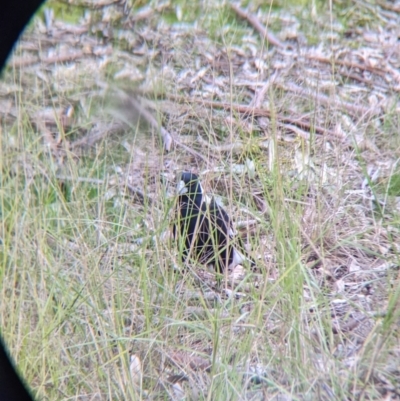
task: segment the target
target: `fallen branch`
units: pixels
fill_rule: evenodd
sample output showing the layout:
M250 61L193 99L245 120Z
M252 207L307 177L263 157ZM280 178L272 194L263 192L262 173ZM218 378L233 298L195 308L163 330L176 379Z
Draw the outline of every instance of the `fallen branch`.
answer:
M129 100L132 106L138 113L141 116L156 130L159 130L161 136L164 143L164 147L166 151L170 151L173 143L179 146L194 156L199 158L208 163L208 159L200 153L191 148L179 141L179 139L174 135L170 133L164 128L160 125L154 117L147 109L143 107L137 99L133 97L130 97Z
M351 113L355 115L362 115L362 116L378 114L379 107L368 108L350 103L345 101L333 99L325 95L319 93L313 92L307 89L291 83L285 85L278 83L276 85L277 87L286 91L294 93L299 96L306 98L306 99L313 98L321 104L329 106L330 108L335 107L346 111Z
M27 57L14 57L12 60L13 66L18 68L23 67L29 66L38 63L40 63L45 65L61 63L76 61L83 58L90 56L101 56L110 55L113 51L112 47L107 47L102 49L97 49L95 52L89 53L82 51L77 51L69 53L47 57L43 57L43 58L35 56Z
M310 138L310 133L303 130L291 124L279 123L278 121L278 125L283 128L287 130L292 132L298 136L306 140L309 140Z
M77 177L62 175L56 175L56 178L61 181L71 181L81 183L88 183L96 185L103 185L105 184L105 180L101 179L97 179L84 177Z
M232 152L236 151L239 152L243 150L244 146L244 145L241 141L237 141L233 143L221 145L214 145L210 143L211 142L204 140L199 134L197 137L198 142L202 145L210 149L214 152L216 153L227 152Z
M97 185L115 185L118 179L115 177L108 177L104 179L98 179L83 177L77 177L62 175L57 175L56 178L61 181L71 181L81 183L87 183ZM120 181L118 185L123 189L127 189L132 196L132 199L138 201L143 204L147 204L152 205L154 200L148 196L142 191L140 189L133 186L125 182L126 181L118 180Z
M81 0L76 4L72 4L73 5L77 7L80 7L94 10L102 8L111 6L111 5L120 3L120 0L111 0L93 1L89 1ZM69 6L71 6L71 0L61 0L60 2L65 4Z
M261 106L268 91L271 86L275 81L279 73L275 72L264 82L264 83L262 87L258 90L256 92L253 99L252 100L249 105L249 106L257 108L261 107Z
M308 131L312 131L320 135L330 136L343 141L343 135L316 125L310 123L299 118L294 118L273 113L266 109L260 108L256 108L249 106L239 104L214 101L203 99L195 99L193 100L213 108L221 108L227 110L234 110L249 117L271 117L272 115L276 118L278 122L283 123L291 124L301 129ZM176 95L169 95L170 98L187 104L188 100L187 97Z
M263 40L267 39L268 42L273 45L280 48L285 48L285 46L282 42L278 40L274 34L270 33L256 17L250 13L247 12L235 4L231 3L230 6L235 13L242 18L247 20L250 24L260 35Z
M130 101L131 105L141 117L143 117L155 130L159 130L163 141L165 150L170 152L173 141L172 135L164 128L160 125L153 115L144 107L142 105L136 98L130 97Z
M377 4L378 5L384 9L392 11L398 13L400 13L400 4L392 4L388 2L380 1L378 1Z
M327 64L332 65L344 66L353 69L359 69L363 71L368 71L384 77L386 73L385 69L380 68L358 63L343 60L339 60L335 59L333 60L330 58L320 56L310 54L312 55L307 55L305 56L307 59L316 61Z
M132 16L130 20L130 22L137 22L143 20L148 20L157 13L161 13L167 8L171 5L170 4L167 0L166 2L162 3L155 7L147 6L145 6L135 12Z
M83 137L74 141L70 144L71 149L75 149L83 147L90 147L101 140L105 137L111 135L118 134L126 130L126 126L124 124L117 122L112 123L104 124L98 123Z

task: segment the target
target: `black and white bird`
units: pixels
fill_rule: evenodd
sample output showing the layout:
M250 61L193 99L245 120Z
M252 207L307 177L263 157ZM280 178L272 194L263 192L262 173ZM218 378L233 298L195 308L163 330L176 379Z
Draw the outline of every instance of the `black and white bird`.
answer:
M173 230L174 235L181 247L182 257L183 262L190 260L207 265L212 264L217 272L222 273L225 269L234 267L243 263L247 263L254 267L256 263L249 258L243 248L240 238L235 237L232 225L228 215L222 207L216 203L214 199L207 203L205 197L199 178L196 174L189 172L182 172L178 181L178 196L176 220Z

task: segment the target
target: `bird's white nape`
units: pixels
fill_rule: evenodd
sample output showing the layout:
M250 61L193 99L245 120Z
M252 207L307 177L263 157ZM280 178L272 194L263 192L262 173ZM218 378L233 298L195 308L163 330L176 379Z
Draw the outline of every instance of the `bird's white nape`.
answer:
M177 193L178 195L182 195L188 192L188 189L184 181L182 180L181 179L178 183L177 188Z
M199 186L200 192L202 195L205 194L205 193L202 186L200 180L198 183Z

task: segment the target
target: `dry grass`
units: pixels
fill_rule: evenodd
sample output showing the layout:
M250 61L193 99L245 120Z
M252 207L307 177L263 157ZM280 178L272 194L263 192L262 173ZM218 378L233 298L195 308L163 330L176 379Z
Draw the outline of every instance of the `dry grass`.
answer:
M98 6L80 19L80 9L58 3L51 4L76 21L70 26L59 16L46 26L38 17L19 45L1 84L0 226L1 250L1 327L14 358L39 399L93 399L289 400L400 399L399 298L399 123L400 53L394 43L400 21L391 3L356 5L336 2L330 12L321 5L250 8L248 21L225 4L156 4L139 10L120 5ZM214 274L201 266L193 266L183 275L178 248L168 234L173 217L175 174L183 169L201 173L203 186L225 204L258 264L257 272L236 269L217 287ZM251 24L256 22L276 33L276 46L267 46ZM138 117L143 107L154 117L151 121ZM161 135L154 121L164 128Z

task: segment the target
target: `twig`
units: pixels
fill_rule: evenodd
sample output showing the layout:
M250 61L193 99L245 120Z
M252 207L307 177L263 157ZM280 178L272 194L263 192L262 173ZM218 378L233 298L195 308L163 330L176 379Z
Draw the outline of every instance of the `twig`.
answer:
M15 67L25 67L37 63L46 64L44 65L75 61L87 57L88 55L99 56L110 55L113 51L112 47L108 47L89 54L82 51L76 51L72 53L63 54L44 58L34 56L30 57L15 57L12 62Z
M308 140L310 137L310 133L303 130L298 127L294 126L295 125L289 124L279 123L279 126L292 132L302 138L306 140Z
M174 142L183 149L185 150L189 153L201 159L207 163L209 162L208 158L204 156L198 152L191 148L181 142L174 136Z
M392 11L398 13L400 13L400 5L398 4L390 4L389 2L379 1L378 0L377 5L378 5L384 9Z
M256 108L239 104L214 101L203 99L194 99L194 100L210 107L219 108L230 110L232 109L247 116L258 117L271 117L272 113L268 110L263 108ZM312 131L320 135L326 135L343 140L343 136L338 133L310 123L299 118L294 118L277 114L273 115L279 122L284 123L292 124L306 131ZM169 97L175 100L187 103L189 101L186 97L174 95L169 95Z
M384 69L370 66L363 64L348 61L335 59L333 60L330 58L320 56L310 54L312 55L308 55L304 56L308 59L331 65L338 65L348 67L352 69L358 69L368 71L374 73L378 75L385 76L386 72Z
M114 134L118 134L125 130L125 126L121 123L117 123L113 122L102 126L98 123L89 131L87 135L71 143L71 149L74 149L82 147L91 147L97 142L104 138L105 136Z
M285 84L276 83L277 87L289 92L292 92L298 95L307 99L311 97L315 98L320 104L326 105L330 107L334 106L356 115L371 115L378 114L379 107L369 108L357 105L344 101L332 99L332 98L322 94L313 92L307 89L291 83Z
M267 92L277 77L278 73L274 72L266 81L260 89L256 91L255 95L251 102L250 102L249 106L257 108L261 107L263 101Z
M375 90L388 91L389 89L388 85L381 84L374 82L373 83L373 79L366 79L356 73L341 71L340 74L344 77L363 83L365 85L375 89ZM397 91L399 90L395 87L391 87L391 90Z
M242 142L240 141L236 141L236 142L223 145L214 145L210 143L211 142L205 140L199 135L198 134L197 140L204 146L211 149L212 150L217 153L226 152L240 151L242 150L244 146Z
M273 45L280 48L285 48L284 44L276 38L277 37L268 31L255 16L247 12L235 4L231 3L230 4L231 9L242 18L247 20L260 35L263 40L267 39L268 42Z
M82 183L86 183L98 185L112 184L115 183L115 179L111 176L111 180L107 178L108 179L97 179L85 177L76 177L61 175L57 175L56 178L62 181L72 181ZM143 204L147 203L152 206L153 200L148 196L145 195L140 189L136 188L129 184L125 182L120 182L119 185L120 187L128 189L131 195L133 195L133 199L139 200Z
M173 141L172 135L164 128L160 125L151 113L145 108L141 104L136 98L130 96L130 102L132 106L138 113L141 116L156 130L159 130L163 141L165 150L170 152Z
M254 219L251 220L239 221L236 222L235 227L238 230L248 230L255 226L257 226L258 222L258 220Z
M131 22L136 22L142 20L147 20L151 18L155 13L156 12L160 13L170 6L170 1L165 1L167 2L162 3L155 7L145 6L135 12L130 21Z
M105 184L105 180L101 179L97 179L85 177L76 177L61 175L56 175L56 178L61 181L70 181L87 183L99 185L103 185Z
M149 197L144 194L140 189L136 188L129 184L125 182L120 185L128 189L131 194L135 198L141 202L143 205L147 201L148 204L151 205L153 204L153 200Z
M140 91L131 92L121 89L114 87L113 89L115 93L119 95L122 100L126 102L130 110L131 115L132 109L140 116L146 120L155 130L160 130L161 137L164 143L164 148L168 151L170 150L173 144L179 146L186 151L196 157L201 159L207 163L208 163L208 159L203 155L179 141L179 140L175 134L171 133L161 126L151 113L143 106L137 98L137 93ZM99 82L98 86L105 88L108 88L108 84Z
M349 322L343 325L342 326L333 324L332 326L332 330L333 334L341 334L352 331L353 330L361 323L366 319L366 316L365 316L358 320L354 319L353 319Z
M135 109L154 129L159 130L164 143L164 147L168 152L171 148L173 143L179 146L194 156L199 158L206 162L208 162L207 158L198 152L179 141L179 139L174 135L161 126L149 111L142 106L138 100L133 97L130 97L129 100L131 104Z
M80 0L78 4L72 4L77 7L81 7L85 9L98 9L111 6L111 5L115 4L120 3L120 0L116 0L90 1ZM61 0L61 3L68 4L66 5L71 6L71 1L67 0Z

